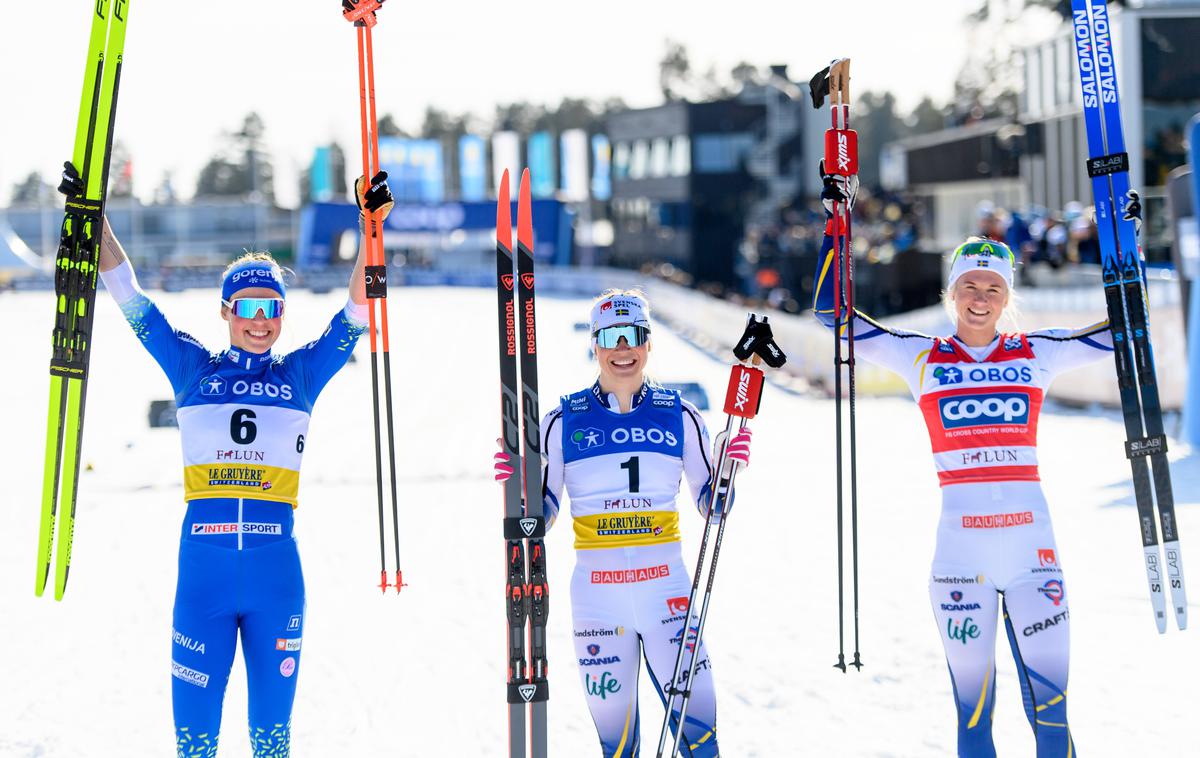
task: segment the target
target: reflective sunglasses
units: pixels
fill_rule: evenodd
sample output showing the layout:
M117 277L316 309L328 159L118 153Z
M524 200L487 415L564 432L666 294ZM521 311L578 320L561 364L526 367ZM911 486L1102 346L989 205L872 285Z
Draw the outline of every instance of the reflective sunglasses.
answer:
M649 327L630 325L618 325L602 328L593 333L599 347L607 349L612 349L617 347L622 336L630 347L639 347L649 341L650 331Z
M1009 263L1015 265L1015 255L1006 244L993 240L973 240L964 243L955 250L951 257L951 264L960 256L992 256L1007 259Z
M274 319L282 316L284 309L284 300L280 298L239 298L232 301L223 301L224 305L229 308L237 317L245 319L254 319L261 310L264 319Z

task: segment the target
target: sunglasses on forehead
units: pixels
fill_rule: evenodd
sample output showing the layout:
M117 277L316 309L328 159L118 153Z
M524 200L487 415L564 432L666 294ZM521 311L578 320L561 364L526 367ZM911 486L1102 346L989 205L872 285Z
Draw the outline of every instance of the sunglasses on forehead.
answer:
M230 301L222 301L225 306L229 308L237 317L245 319L254 319L261 310L264 319L273 319L282 316L284 309L284 300L280 298L240 298Z
M624 338L630 347L638 347L644 344L649 340L650 332L649 328L643 326L627 325L620 325L602 328L593 333L599 347L607 349L617 348L621 338Z

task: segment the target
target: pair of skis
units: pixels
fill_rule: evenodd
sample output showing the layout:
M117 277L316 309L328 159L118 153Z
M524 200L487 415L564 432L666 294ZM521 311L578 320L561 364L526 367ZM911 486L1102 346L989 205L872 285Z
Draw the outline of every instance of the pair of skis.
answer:
M845 202L835 201L826 230L833 240L835 316L834 326L835 370L834 380L836 456L836 494L838 566L839 650L835 667L845 673L849 664L861 671L862 663L859 648L859 617L856 437L854 269L852 242L851 210L848 197ZM856 132L850 128L850 58L838 60L814 76L810 84L814 108L820 109L827 95L830 100L831 126L825 133L824 169L825 173L850 178L858 173L858 145ZM851 535L852 607L854 647L852 662L847 664L845 654L844 508L843 427L842 398L842 377L844 368L847 374L848 390L848 445ZM846 336L846 351L843 357L842 335Z
M69 572L77 501L81 448L100 247L119 84L129 7L128 0L99 0L89 3L92 23L72 160L84 182L84 194L67 200L55 265L56 312L52 336L51 378L36 568L35 595L42 596L48 581L52 550L56 553L54 591L55 600L63 599ZM58 546L54 549L56 520Z
M766 315L759 319L750 313L745 331L734 348L735 357L740 361L752 360L753 366L737 363L732 367L724 407L727 417L723 438L725 443L718 452L711 475L714 484L683 624L673 674L664 691L666 707L656 755L661 758L666 754L674 758L680 751L694 679L700 659L700 651L728 515L733 503L734 485L739 466L735 461L726 473L728 444L733 438L735 422L739 432L758 414L765 374L756 366L765 361L770 368L780 368L787 358L775 342ZM698 612L695 604L700 591L701 577L707 578ZM664 753L672 727L674 739L669 753ZM711 538L712 556L705 571L705 562ZM689 651L687 670L684 676L685 651ZM713 525L715 520L718 524L713 538Z
M400 561L395 442L391 382L387 295L387 272L384 252L382 223L377 214L364 208L364 244L366 248L365 279L369 310L368 325L370 342L375 455L380 553L381 564L379 586L383 593L393 586L397 593L405 586ZM377 24L377 13L384 0L342 0L343 17L354 25L357 33L363 178L367 183L380 171L374 73L372 28ZM395 563L394 582L388 580L380 412L380 393L384 396L390 483L389 487ZM379 373L379 355L382 354L383 380L381 388Z
M1152 607L1159 633L1165 633L1167 622L1163 577L1164 569L1179 630L1186 629L1188 607L1167 455L1167 447L1150 337L1142 258L1137 242L1134 214L1124 209L1138 196L1129 188L1129 160L1124 141L1110 22L1105 0L1072 0L1073 29L1088 146L1087 171L1092 183L1101 253L1102 275L1126 435L1126 455L1130 461ZM1166 566L1161 562L1155 522L1156 500Z
M528 168L522 172L518 195L516 264L514 268L508 170L502 174L497 203L496 236L498 326L501 388L501 446L518 473L503 483L507 636L507 691L510 758L547 757L547 653L548 589L544 540L545 522L541 486L542 457L538 398L534 268L530 181Z

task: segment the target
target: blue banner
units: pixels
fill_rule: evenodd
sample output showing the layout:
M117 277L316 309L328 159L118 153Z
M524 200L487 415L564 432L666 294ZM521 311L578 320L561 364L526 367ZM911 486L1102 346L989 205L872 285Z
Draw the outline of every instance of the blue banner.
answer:
M611 171L611 145L606 135L596 134L591 139L593 158L593 171L591 185L592 198L603 201L610 199L612 194Z
M422 202L441 202L444 198L444 180L442 147L440 141L411 139L394 137L380 137L379 142L379 153L380 167L389 173L389 184L397 201Z
M531 193L534 198L548 198L553 197L557 186L557 175L555 170L554 149L554 142L549 132L542 131L534 133L528 138L528 166L530 171Z
M467 202L473 202L485 200L487 191L486 183L486 143L484 139L475 135L464 135L459 138L458 148L459 158L460 199Z
M332 156L330 147L317 147L310 168L310 195L309 200L316 202L330 201L333 197Z

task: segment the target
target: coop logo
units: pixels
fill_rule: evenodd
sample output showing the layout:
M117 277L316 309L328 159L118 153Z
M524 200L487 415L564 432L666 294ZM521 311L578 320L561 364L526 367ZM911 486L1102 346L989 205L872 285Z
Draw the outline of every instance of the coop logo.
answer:
M953 367L939 367L934 370L933 375L938 381L940 385L947 385L958 384L963 381L963 374L960 369Z
M974 396L973 395L944 398L939 399L939 409L944 429L950 429L977 426L984 426L999 423L1026 425L1029 420L1029 402L1028 395L1023 393L996 393L998 394Z
M227 387L227 382L216 374L201 381L200 388L202 396L212 397L221 396L225 394Z
M1037 589L1041 593L1057 607L1062 603L1065 597L1065 591L1062 580L1057 579L1051 579Z

